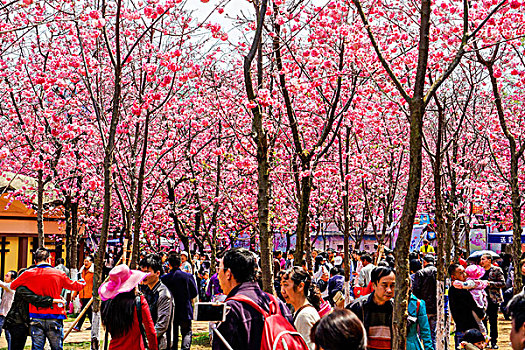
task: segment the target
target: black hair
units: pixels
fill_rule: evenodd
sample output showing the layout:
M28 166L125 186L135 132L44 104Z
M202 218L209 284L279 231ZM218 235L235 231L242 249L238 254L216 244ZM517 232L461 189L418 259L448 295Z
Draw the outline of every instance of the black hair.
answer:
M45 248L38 248L33 254L33 258L35 263L43 262L44 261L48 259L50 255L49 251Z
M451 263L453 264L449 265L448 269L448 273L451 278L452 276L456 271L456 270L460 265L457 263Z
M64 264L65 262L66 261L62 258L57 258L56 260L56 264L61 265L59 264Z
M311 341L315 344L317 349L320 348L332 350L345 350L349 349L358 350L366 350L366 333L363 324L359 319L352 311L345 309L335 309L334 311L316 322L312 327L310 335Z
M390 267L389 263L385 260L382 260L377 263L377 267Z
M13 280L17 278L18 275L16 271L12 270L8 271L8 274L9 272L11 276L11 280L12 278Z
M315 258L314 269L314 273L316 273L319 269L322 261L326 259L320 254L318 254Z
M174 251L171 251L168 255L167 261L171 266L173 268L178 268L180 265L181 261L180 254Z
M424 261L428 263L435 263L435 258L434 256L430 254L426 254L423 258Z
M254 254L248 250L244 248L235 248L226 252L223 259L223 264L225 269L229 269L238 283L249 282L254 281L256 277L257 263Z
M484 342L485 338L483 334L477 329L468 329L464 334L462 340L463 341L473 344L479 342Z
M517 333L524 324L525 322L525 295L524 290L514 296L510 301L507 307L509 313L514 321L514 328Z
M149 254L145 257L139 262L139 267L142 268L150 268L155 272L163 272L162 259L156 254L151 253L153 254Z
M421 270L422 266L421 262L417 259L411 259L409 263L410 271L412 273L414 273L420 270Z
M372 263L373 259L372 258L369 254L363 254L361 257L361 261L365 261L365 260L370 263Z
M342 275L344 270L339 267L336 266L330 269L330 274L333 276L338 275Z
M380 279L389 275L393 273L395 274L395 270L390 267L383 266L379 266L374 268L371 272L371 282L376 284L379 283Z
M135 305L135 289L131 290L131 291L119 294L113 298L102 302L101 307L101 319L102 323L110 334L112 338L120 337L126 335L130 330L134 321Z
M320 309L321 301L321 293L315 283L312 283L312 279L310 274L306 271L300 267L296 266L286 270L282 277L282 280L289 280L293 281L294 285L294 292L302 281L304 284L304 294L308 301L318 310Z

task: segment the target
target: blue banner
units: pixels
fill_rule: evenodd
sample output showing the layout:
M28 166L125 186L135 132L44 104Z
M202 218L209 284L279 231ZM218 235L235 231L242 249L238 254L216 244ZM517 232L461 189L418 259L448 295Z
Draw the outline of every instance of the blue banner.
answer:
M511 244L513 241L513 232L511 231L506 231L504 232L490 232L488 235L488 243L493 244ZM521 238L521 242L525 244L525 235L522 234Z

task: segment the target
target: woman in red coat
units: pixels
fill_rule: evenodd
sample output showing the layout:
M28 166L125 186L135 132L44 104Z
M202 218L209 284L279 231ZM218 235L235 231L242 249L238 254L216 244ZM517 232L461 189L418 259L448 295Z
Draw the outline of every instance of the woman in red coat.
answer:
M101 285L99 289L99 296L103 300L101 309L102 323L111 336L111 341L109 347L110 350L122 349L129 350L145 350L145 339L148 345L148 349L158 349L156 333L147 302L142 295L137 295L137 285L150 273L146 273L136 270L130 270L128 266L124 265L119 265L112 269L109 275L109 281ZM142 328L139 322L139 316L142 320Z

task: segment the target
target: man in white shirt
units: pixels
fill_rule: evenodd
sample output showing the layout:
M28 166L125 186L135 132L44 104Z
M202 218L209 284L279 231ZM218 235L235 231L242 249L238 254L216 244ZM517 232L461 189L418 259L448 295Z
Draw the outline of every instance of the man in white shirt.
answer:
M362 287L366 287L369 285L371 278L371 273L372 271L375 267L372 262L372 258L369 254L365 254L360 257L363 266L358 275L357 287L358 286Z

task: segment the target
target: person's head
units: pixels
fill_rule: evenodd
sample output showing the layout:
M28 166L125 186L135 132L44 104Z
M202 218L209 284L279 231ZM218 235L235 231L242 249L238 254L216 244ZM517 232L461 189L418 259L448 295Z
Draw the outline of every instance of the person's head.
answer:
M293 250L289 250L287 254L288 261L289 260L293 260L294 259L294 255L295 251Z
M148 272L150 273L142 282L152 289L158 282L162 273L163 268L162 267L162 260L158 255L154 254L149 254L139 262L139 266L142 272Z
M275 252L274 250L274 258L279 259L282 257L282 252L280 250L276 250Z
M435 262L435 260L434 255L430 254L426 254L423 258L422 260L423 262L423 267L425 267L429 265L433 265Z
M194 261L199 261L200 259L200 254L197 252L195 252L194 255Z
M281 293L286 302L292 305L296 308L301 307L306 299L319 311L321 299L319 290L313 282L310 274L300 267L295 266L287 270L282 274L281 281Z
M257 262L254 254L245 248L235 248L226 252L222 260L220 260L218 277L221 288L226 295L236 286L243 283L255 281L257 269Z
M384 267L380 266L373 269L371 273L371 281L374 287L374 300L377 304L382 305L393 297L394 297L395 279L395 273L393 269L389 267Z
M487 270L491 267L492 263L492 257L491 255L487 253L488 254L483 254L480 259L480 265L486 270Z
M9 283L13 281L17 278L18 275L16 271L12 270L6 273L4 277L4 282Z
M418 259L413 259L409 261L409 265L410 271L411 274L415 273L421 269L422 268L422 264L421 263Z
M59 265L64 265L65 261L63 258L57 258L56 260L56 264Z
M465 268L461 265L457 263L452 263L448 268L448 272L450 276L453 281L455 280L464 281L466 280L467 276L465 272Z
M480 349L484 349L486 344L486 340L482 333L477 329L468 329L464 334L462 341L467 342L475 346Z
M171 269L179 268L181 263L181 256L177 252L173 251L168 254L168 258L167 259Z
M349 349L356 350L365 350L367 346L367 339L366 332L362 323L356 315L352 311L345 309L335 309L334 311L317 321L312 327L310 335L311 341L316 345L316 349L337 350L345 350Z
M45 263L49 261L50 255L49 251L45 248L38 248L34 253L33 257L34 259L35 264Z
M318 251L316 250L312 250L311 255L314 260L318 255Z
M182 264L186 262L187 261L189 257L188 252L184 251L183 250L180 254L180 260Z
M522 259L520 262L520 270L522 275L525 275L525 259Z
M513 297L509 303L507 308L511 316L512 322L510 335L510 339L512 346L512 350L521 350L525 348L525 292L523 291Z
M423 241L423 245L427 246L429 243L428 239L423 239L422 243Z
M84 260L84 266L87 270L88 269L92 266L94 259L92 255L87 255Z
M363 254L360 258L362 262L363 266L367 266L369 264L373 262L372 257L368 254Z

